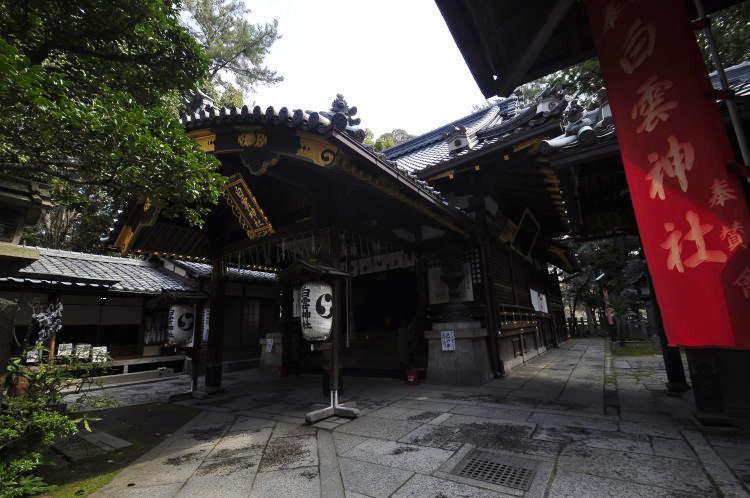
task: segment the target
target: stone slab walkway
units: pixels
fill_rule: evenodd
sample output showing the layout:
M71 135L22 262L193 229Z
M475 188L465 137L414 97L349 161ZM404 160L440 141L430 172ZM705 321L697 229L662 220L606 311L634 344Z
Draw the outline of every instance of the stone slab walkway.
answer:
M157 447L117 475L113 481L95 495L105 497L205 497L423 497L427 498L516 496L583 497L614 496L647 497L750 496L750 435L737 432L702 432L691 420L689 399L673 398L665 394L658 367L610 358L604 340L576 338L514 370L512 375L474 388L428 385L409 386L393 380L346 378L342 400L356 403L363 415L354 420L332 418L307 427L303 414L324 404L319 377L267 378L252 371L236 374L226 394L182 403L203 409L202 413ZM478 448L493 458L534 469L524 489L508 486L513 480L486 481L457 474L466 458ZM617 410L605 410L605 384L615 386ZM634 376L623 372L631 370L643 371Z

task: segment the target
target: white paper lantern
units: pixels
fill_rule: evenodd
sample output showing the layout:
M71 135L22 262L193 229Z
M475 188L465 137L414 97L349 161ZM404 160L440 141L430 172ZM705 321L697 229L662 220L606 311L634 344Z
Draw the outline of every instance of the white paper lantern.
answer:
M315 282L308 282L301 287L299 296L300 314L300 323L304 338L309 341L318 342L327 340L330 336L332 328L334 308L333 293L331 285L325 283Z
M190 305L177 304L170 307L168 324L168 342L172 345L179 345L188 347L192 347L195 322L194 306Z
M300 318L300 295L301 287L298 286L293 289L292 294L293 301L292 306L292 318Z

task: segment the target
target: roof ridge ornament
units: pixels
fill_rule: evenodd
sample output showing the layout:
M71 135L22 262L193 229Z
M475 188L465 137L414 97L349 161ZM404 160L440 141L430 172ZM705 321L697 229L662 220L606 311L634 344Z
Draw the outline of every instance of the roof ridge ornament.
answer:
M338 93L332 102L330 110L331 115L340 114L345 116L347 120L347 124L350 126L356 126L360 124L361 120L360 118L353 118L357 113L357 107L355 106L349 107L347 102L342 94ZM330 113L320 113L326 115Z
M191 96L183 96L182 101L186 107L189 114L193 114L205 110L207 111L215 107L213 99L201 90L197 86Z

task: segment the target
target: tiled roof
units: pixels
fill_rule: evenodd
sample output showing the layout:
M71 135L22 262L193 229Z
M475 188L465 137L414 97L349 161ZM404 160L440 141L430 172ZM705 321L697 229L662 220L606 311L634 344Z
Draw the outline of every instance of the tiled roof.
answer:
M390 148L384 151L385 157L412 172L418 171L452 157L445 139L456 127L464 127L470 140L470 145L477 146L476 132L493 126L515 114L517 99L513 97L500 101L464 117L424 134Z
M364 129L356 127L360 120L351 118L356 112L356 107L334 109L339 98L344 102L342 95L338 95L331 110L317 112L299 109L291 110L286 107L278 109L271 106L264 111L259 105L251 109L246 106L241 107L214 107L212 101L203 95L202 104L194 107L196 111L181 115L181 122L187 131L228 124L261 124L282 127L315 133L325 136L341 133L351 138L370 156L372 161L386 166L401 178L445 207L449 203L439 192L425 182L417 178L410 169L404 167L391 160L384 154L373 151L372 146L362 143L365 137ZM199 96L196 102L201 101Z
M726 68L725 71L731 90L733 90L737 96L745 97L750 96L750 61L746 61L739 64ZM720 88L720 82L718 74L715 70L710 75L712 83L715 88Z
M259 123L280 126L318 133L322 135L334 130L342 131L361 142L365 137L364 130L353 126L349 126L347 116L342 113L328 113L309 111L304 111L300 109L290 110L286 107L276 109L271 105L264 111L259 105L251 109L246 106L239 108L234 106L228 107L214 107L209 105L198 111L182 115L182 123L187 130L199 129L214 125Z
M233 267L227 267L226 271L228 279L240 279L247 280L262 281L271 283L277 281L277 277L276 273L254 270L244 269L240 269ZM212 270L212 265L203 263L179 260L172 260L176 265L180 266L196 277L210 277Z
M535 128L558 116L564 107L562 93L555 87L549 87L528 107L518 109L518 97L514 95L494 103L487 107L458 120L454 121L432 131L384 151L385 157L396 162L398 166L412 172L423 175L441 165L467 160L491 146L505 142L510 138L519 136L521 132ZM451 153L446 137L457 127L464 128L469 142L467 147Z
M562 156L569 156L564 160L568 160L579 152L586 151L586 147L595 146L617 145L617 138L614 123L611 117L604 117L610 112L603 112L604 107L600 107L584 114L582 118L591 120L594 134L590 135L588 141L581 142L576 136L570 136L563 134L550 140L543 142L541 150L543 154L558 154ZM727 68L724 68L730 88L739 97L750 97L750 60ZM713 87L717 89L722 86L717 72L715 71L709 74ZM744 103L738 102L738 106L742 109Z
M18 272L16 276L0 278L0 283L5 282L52 285L60 285L72 287L100 287L114 292L156 294L168 291L195 291L195 286L188 280L168 271L156 263L128 258L106 256L43 248L38 248L40 255L39 259Z

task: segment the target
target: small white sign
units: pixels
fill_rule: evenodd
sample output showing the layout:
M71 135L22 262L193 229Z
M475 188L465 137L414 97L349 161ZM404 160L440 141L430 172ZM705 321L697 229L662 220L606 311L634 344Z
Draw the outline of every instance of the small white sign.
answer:
M441 331L441 339L442 351L455 351L456 349L455 336L455 332L451 330L447 331Z
M530 289L530 293L531 301L533 307L535 311L548 313L547 301L546 300L546 295L533 289Z
M92 347L92 361L99 363L107 361L108 352L106 346L101 346L99 347Z
M33 364L35 364L39 362L40 356L40 350L38 349L33 349L26 352L26 363Z
M57 355L63 357L67 357L72 355L73 351L73 344L71 343L62 343L58 345L58 348Z
M273 348L273 338L268 338L266 339L265 348L265 352L270 353L272 352Z
M80 359L85 360L89 360L91 356L92 348L92 344L82 343L80 344L76 344L75 349L75 356Z

